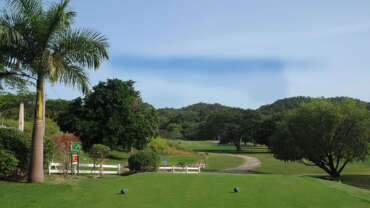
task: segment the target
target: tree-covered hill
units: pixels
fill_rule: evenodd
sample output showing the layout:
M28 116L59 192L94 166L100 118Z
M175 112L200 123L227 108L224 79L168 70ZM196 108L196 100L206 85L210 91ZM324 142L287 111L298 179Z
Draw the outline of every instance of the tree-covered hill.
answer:
M171 138L175 138L198 139L200 125L205 122L207 118L211 115L222 112L241 111L243 110L239 108L234 108L222 105L217 103L213 104L202 103L198 103L189 106L178 109L170 108L166 108L158 109L158 113L160 118L160 128L161 136Z
M278 113L282 113L287 111L292 110L298 107L302 104L304 103L308 103L312 101L312 97L298 96L294 97L286 98L278 100L271 104L264 105L257 109L258 112L264 115L269 115ZM345 99L349 99L353 100L359 104L364 105L366 105L369 110L370 108L370 103L362 101L361 100L348 97L342 97L325 98L331 102L336 102L341 101Z
M286 98L278 100L271 104L264 105L257 109L257 111L264 115L270 115L276 113L287 112L285 111L291 110L298 107L303 103L306 103L311 102L312 98L311 97L297 96L298 97L294 97Z

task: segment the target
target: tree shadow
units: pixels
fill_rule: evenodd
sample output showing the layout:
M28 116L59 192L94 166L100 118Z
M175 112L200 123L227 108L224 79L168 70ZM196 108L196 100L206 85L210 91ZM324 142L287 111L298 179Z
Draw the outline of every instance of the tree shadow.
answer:
M200 149L196 149L192 151L198 152L215 153L219 153L236 154L270 154L271 152L269 150L263 151L244 150L239 151L233 150L212 150Z
M370 175L343 175L340 177L340 181L341 183L353 186L364 189L366 189L370 190ZM321 176L313 175L307 175L307 176L324 180L335 181L334 179L327 175L319 175Z

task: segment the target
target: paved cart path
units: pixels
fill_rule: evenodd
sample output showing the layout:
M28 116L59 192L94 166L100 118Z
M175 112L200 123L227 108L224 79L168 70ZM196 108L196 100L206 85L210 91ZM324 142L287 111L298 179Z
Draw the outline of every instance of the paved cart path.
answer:
M243 155L229 154L219 154L222 155L236 157L238 157L244 159L245 161L243 164L236 168L227 169L218 171L216 172L221 173L229 173L244 174L249 173L247 174L254 173L252 170L253 169L261 166L261 163L257 158Z

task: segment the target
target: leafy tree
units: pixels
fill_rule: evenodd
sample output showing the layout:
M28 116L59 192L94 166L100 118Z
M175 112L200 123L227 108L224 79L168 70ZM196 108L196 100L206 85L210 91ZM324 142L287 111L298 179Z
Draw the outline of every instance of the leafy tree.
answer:
M104 145L100 144L94 144L90 150L89 154L92 159L93 159L94 163L94 170L95 168L95 164L99 163L100 165L100 176L104 175L103 174L103 169L102 164L103 164L105 159L108 155L110 151L110 148Z
M280 113L274 115L263 118L257 125L255 131L254 140L255 138L256 143L269 146L271 137L274 133L276 129L277 122L281 120L281 118L282 114Z
M0 62L3 66L1 72L0 77L14 76L33 79L36 83L36 96L34 126L32 137L31 171L29 181L32 182L41 182L44 180L43 167L43 137L43 119L45 80L48 79L53 82L59 82L80 88L85 94L88 90L88 78L84 69L85 67L97 69L103 60L108 58L107 50L108 44L106 38L99 33L86 29L72 29L71 26L76 13L66 8L71 0L62 0L57 3L48 3L48 7L45 10L41 0L6 0L8 7L0 14L0 52L1 50Z
M242 141L246 144L247 140L248 141L255 143L257 142L256 140L256 136L258 128L259 125L261 121L261 117L259 113L257 111L248 109L242 113L241 124L241 135Z
M205 122L201 125L200 136L199 138L212 139L219 140L220 142L223 135L224 135L225 129L225 125L229 118L228 114L225 112L218 112L220 113L215 113L209 116Z
M278 124L277 129L271 141L271 149L275 158L287 161L300 161L306 164L318 166L334 178L339 178L341 172L348 163L357 160L364 160L368 154L368 140L370 132L370 115L365 106L349 99L344 99L337 102L330 102L324 99L315 99L314 101L286 114Z
M57 100L47 100L46 103L46 117L50 118L54 120L56 120L59 114L60 113L64 111L68 108L68 104L72 102L71 101L59 99L55 99Z
M131 147L135 147L139 149L143 149L150 139L158 135L158 127L159 123L156 110L151 105L147 104L142 101L138 91L134 90L134 81L128 81L125 82L117 79L108 79L108 82L101 82L93 88L93 91L83 99L79 98L72 101L65 112L60 114L57 121L63 131L73 133L81 139L84 149L89 150L95 144L103 144L108 146L112 149L131 149Z

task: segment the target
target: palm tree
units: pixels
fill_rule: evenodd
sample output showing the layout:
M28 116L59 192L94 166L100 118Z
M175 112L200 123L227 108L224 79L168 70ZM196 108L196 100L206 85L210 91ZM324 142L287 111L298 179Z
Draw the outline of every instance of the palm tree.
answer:
M42 0L6 0L8 7L4 10L0 16L0 62L6 65L8 69L3 75L23 77L34 79L36 84L36 99L35 114L32 138L32 146L30 170L29 182L41 182L44 180L43 165L43 111L44 99L43 94L45 90L45 79L54 82L59 82L67 85L76 86L84 93L88 93L88 77L84 67L97 69L103 60L108 59L108 55L107 51L108 45L107 40L102 34L86 29L74 29L70 27L75 16L75 12L68 9L69 0L61 0L57 3L53 2L49 2L47 8L43 8Z

